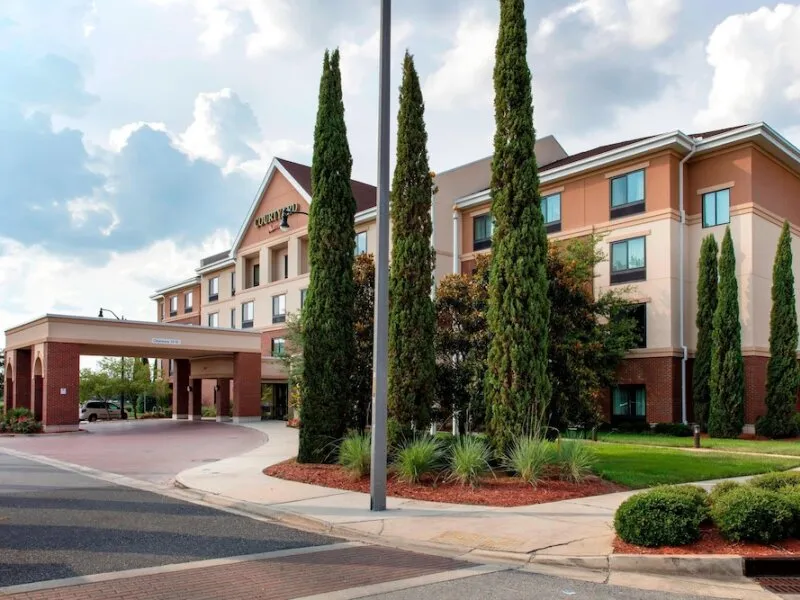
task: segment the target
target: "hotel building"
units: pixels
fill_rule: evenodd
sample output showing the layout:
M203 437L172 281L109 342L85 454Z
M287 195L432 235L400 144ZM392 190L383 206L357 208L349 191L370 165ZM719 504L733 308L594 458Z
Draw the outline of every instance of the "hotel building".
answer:
M720 243L726 226L730 225L736 252L746 389L746 431L763 415L769 335L772 265L782 222L787 218L792 226L795 265L800 267L800 152L766 124L760 123L694 134L677 131L610 144L569 156L552 135L538 140L536 146L543 209L549 239L560 240L598 234L608 259L597 266L594 287L596 293L619 286L626 289L638 321L642 340L619 368L617 384L608 393L603 408L608 421L641 420L651 423L692 420L691 373L697 334L695 328L697 268L701 238L712 233ZM276 356L283 349L286 314L300 310L308 283L307 218L301 214L290 217L290 231L283 232L278 228L279 213L285 206L307 211L310 200L310 167L275 158L230 250L201 260L196 277L156 292L159 321L216 327L253 328L262 334L262 385L273 385L273 416L281 418L286 412L286 377ZM433 209L436 282L449 273L471 272L477 254L491 251L492 226L490 192L491 156L438 174ZM372 252L375 246L375 187L353 181L356 204L356 252Z

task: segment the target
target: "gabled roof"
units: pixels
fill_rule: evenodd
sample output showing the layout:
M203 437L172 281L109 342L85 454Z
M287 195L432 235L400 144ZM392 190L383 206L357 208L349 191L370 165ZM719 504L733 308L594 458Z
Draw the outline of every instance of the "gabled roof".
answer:
M287 180L310 205L312 200L311 177L311 167L281 158L275 157L271 163L230 250L226 259L221 258L214 262L221 262L233 259L243 239L265 192L276 172L280 172ZM351 186L356 202L356 212L358 213L375 207L377 202L377 187L351 179ZM210 267L212 263L200 267L197 271L206 270Z
M200 276L194 276L194 277L166 287L157 290L150 298L152 300L156 300L163 297L168 294L174 292L187 288L199 285L200 281Z

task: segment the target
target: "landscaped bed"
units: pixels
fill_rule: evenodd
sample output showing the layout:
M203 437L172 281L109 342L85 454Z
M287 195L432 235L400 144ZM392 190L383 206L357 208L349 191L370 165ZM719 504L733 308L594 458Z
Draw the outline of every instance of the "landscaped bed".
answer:
M745 484L729 480L717 484L710 493L696 486L662 486L632 496L620 505L615 514L614 525L617 536L614 545L614 552L626 554L720 554L748 556L800 556L800 472L771 472L754 478Z
M419 484L406 483L393 476L388 478L387 491L389 496L437 502L508 507L521 506L625 491L625 487L591 476L581 483L576 483L554 479L546 479L534 487L518 479L499 473L495 476L482 477L477 487L465 486L455 482L437 481L432 476L424 477ZM369 476L355 479L339 465L299 464L293 459L264 469L266 475L304 483L365 493L369 493Z

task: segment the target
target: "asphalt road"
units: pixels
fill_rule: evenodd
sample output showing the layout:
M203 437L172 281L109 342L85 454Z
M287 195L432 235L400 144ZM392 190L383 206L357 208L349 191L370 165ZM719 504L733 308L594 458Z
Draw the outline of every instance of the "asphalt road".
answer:
M0 452L0 587L100 573L328 544L341 541L247 518L142 491L118 486ZM35 598L112 598L133 596L140 599L178 597L183 589L192 598L219 598L222 588L227 598L303 597L302 585L316 576L315 593L407 577L441 559L372 547L358 549L331 551L274 561L219 568L215 571L178 573L40 592ZM648 600L697 600L692 596L664 594L509 571L450 581L377 596L391 600L539 599ZM218 588L203 597L199 580L204 576ZM445 561L433 572L460 568ZM406 575L393 573L392 569L408 568Z
M0 587L32 582L114 571L333 543L333 539L263 522L125 487L117 486L70 472L0 453Z
M565 600L715 600L707 596L703 597L644 591L636 589L612 586L546 576L518 571L505 571L495 573L450 581L371 597L386 600L464 600L469 599L492 600L554 600L558 599Z

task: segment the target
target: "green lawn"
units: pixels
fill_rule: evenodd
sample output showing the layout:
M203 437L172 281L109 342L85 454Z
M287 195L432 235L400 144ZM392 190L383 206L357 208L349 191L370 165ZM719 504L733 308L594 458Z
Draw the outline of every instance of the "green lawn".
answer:
M604 478L635 489L664 484L675 484L756 474L771 471L784 470L800 466L800 457L796 458L761 457L727 453L695 453L672 449L608 443L591 443L596 459L594 471Z
M702 438L701 443L702 448L721 450L728 452L753 452L767 454L780 454L792 456L800 456L800 442L794 441L765 441L730 439L722 439ZM601 433L597 435L599 441L638 445L674 447L693 447L693 437L675 437L663 435L647 434L607 433Z

